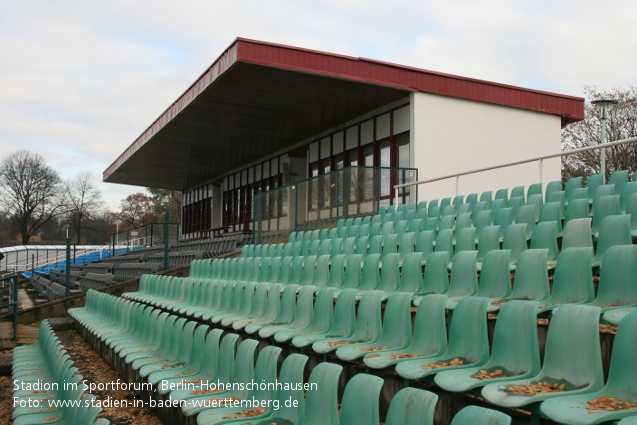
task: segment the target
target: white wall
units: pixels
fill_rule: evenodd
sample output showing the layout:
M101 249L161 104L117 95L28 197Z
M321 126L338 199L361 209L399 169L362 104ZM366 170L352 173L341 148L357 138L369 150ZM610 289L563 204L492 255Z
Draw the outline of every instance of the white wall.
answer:
M413 166L419 168L419 180L422 180L547 154L560 152L561 118L554 115L424 93L411 93L411 141ZM480 193L487 190L495 190L540 182L538 162L460 177L458 194ZM419 189L419 201L455 196L456 186L455 178L423 185ZM544 160L543 169L543 184L560 179L560 159Z

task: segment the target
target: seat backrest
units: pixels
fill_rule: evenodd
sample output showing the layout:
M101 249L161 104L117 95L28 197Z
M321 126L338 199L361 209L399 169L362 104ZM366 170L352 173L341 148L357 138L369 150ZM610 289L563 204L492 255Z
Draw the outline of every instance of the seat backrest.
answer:
M564 227L572 220L576 219L580 219L589 217L589 204L588 199L572 199L569 203L566 209L564 220Z
M587 303L593 301L595 295L594 290L592 270L592 248L566 248L561 251L555 268L554 277L551 295L547 301L549 305L560 304Z
M424 286L423 273L423 268L424 254L419 252L414 252L405 254L402 265L401 274L401 281L399 289L402 292L407 292L416 293L421 292Z
M340 423L350 425L379 425L379 403L380 391L384 383L383 379L377 376L361 373L351 378L346 386L342 397Z
M580 219L574 219L565 224L564 229L562 243L562 249L574 247L593 247L591 232L591 218L582 218Z
M468 195L467 196L465 202L465 203L470 204L474 204L478 202L478 197L479 197L478 193L472 193ZM489 200L490 202L490 199Z
M468 227L456 231L456 236L455 255L462 251L476 251L476 246L475 233L476 229L473 227Z
M512 290L511 285L511 280L509 268L510 252L505 250L492 250L486 254L484 260L481 271L479 289L475 296L493 298L504 298L509 296Z
M637 393L637 364L634 356L637 351L637 324L637 312L632 312L623 318L618 327L616 335L614 340L610 367L606 389L612 394L633 394Z
M542 195L542 184L540 183L536 183L528 186L527 191L527 201L530 196L537 195Z
M540 213L538 224L542 222L556 222L556 232L561 234L562 230L562 206L560 202L548 202L543 204L541 208Z
M563 305L554 310L549 326L546 339L544 360L542 370L538 377L540 381L547 378L564 380L575 387L587 387L591 391L599 390L603 385L603 373L599 333L600 308L586 305Z
M382 331L381 310L381 306L383 295L382 291L370 290L365 292L360 301L357 309L356 326L355 332L350 338L355 341L372 342L380 338Z
M496 191L495 198L493 199L502 199L506 201L508 201L508 188L503 188Z
M527 233L526 229L527 225L523 223L519 224L511 224L505 229L502 249L511 251L511 255L510 259L512 262L516 262L520 254L527 249L527 241L526 237Z
M603 220L600 227L596 250L595 261L602 261L605 253L611 246L620 245L631 245L632 243L630 224L631 217L628 215L610 215Z
M381 281L380 272L381 254L369 254L364 260L362 268L362 274L360 280L359 288L362 290L372 290L378 288ZM347 275L347 269L346 272ZM347 277L346 280L347 283Z
M464 297L458 303L453 313L449 327L449 338L448 349L445 356L465 358L470 363L475 363L481 360L487 361L489 354L489 348L487 318L487 307L490 301L486 298L480 297Z
M634 194L637 193L637 181L631 181L633 182L628 182L622 186L620 197L620 212L625 213L629 198Z
M434 356L447 350L447 332L445 306L448 296L443 294L430 294L423 297L418 307L414 321L414 326L412 342L409 351L427 356Z
M478 289L478 283L476 263L477 255L477 251L462 251L453 257L452 265L452 269L449 287L447 294L451 297L458 296L469 296L477 293Z
M548 298L550 294L547 265L548 250L544 249L529 249L520 254L516 267L513 289L510 298L514 299L529 300L543 300Z
M348 336L352 334L355 328L356 312L355 302L357 293L357 289L344 289L339 293L335 303L334 312L333 326L329 333L342 336Z
M384 255L382 259L382 264L380 277L380 281L378 286L378 290L388 292L395 291L398 289L400 282L400 254L396 253L389 253L391 254Z
M437 251L447 251L453 255L454 250L453 243L453 238L454 230L450 229L439 230L437 237L436 235L434 250Z
M450 425L463 425L467 424L476 425L511 425L511 417L503 413L497 411L476 406L467 406L458 412L454 417Z
M602 221L607 217L611 215L619 215L619 195L610 195L608 196L603 196L594 201L592 211L593 216L592 227L592 231L595 233L599 231Z
M360 254L353 254L345 257L345 270L343 276L343 282L342 287L347 288L358 288L361 283L361 272L362 264L364 257Z
M535 227L531 238L530 249L548 249L548 259L552 261L556 260L559 253L557 239L557 222L555 221L539 222Z
M339 380L343 367L333 363L324 362L317 365L311 372L308 382L310 390L307 393L303 415L303 425L339 425L338 408L338 388Z
M637 245L617 245L608 248L604 256L600 271L600 277L597 296L593 304L606 308L617 306L627 306L637 304Z
M387 413L385 425L433 425L434 414L438 396L431 392L425 390L407 387L397 392L392 400Z
M567 181L564 188L565 194L565 199L567 203L570 203L571 197L572 192L577 189L582 188L582 184L583 178L581 177L575 177L567 180Z
M447 267L449 260L449 253L445 251L438 251L431 254L427 257L427 263L424 274L423 283L423 291L421 292L438 294L447 292L449 287L449 280Z
M513 188L510 193L510 199L518 197L522 197L523 198L523 202L524 204L525 187L523 186L517 186Z
M297 423L297 418L305 411L305 402L303 386L295 384L304 382L304 371L309 357L304 355L295 353L287 356L281 365L281 369L279 377L279 382L283 384L281 390L277 391L276 398L279 402L279 407L276 413L277 418L293 423Z
M589 190L589 199L593 199L592 200L593 204L594 204L596 200L604 196L610 196L615 194L615 190L614 185L608 184L606 185L601 185L596 188L591 198L591 190Z
M499 311L494 331L491 358L485 369L489 369L491 365L504 367L512 376L524 374L535 376L540 370L540 353L538 341L537 322L538 301L531 301L510 300Z
M342 285L344 274L344 265L347 257L343 254L340 254L332 257L331 261L329 277L328 286L333 287L339 287Z
M433 243L435 239L435 235L433 231L423 231L418 234L416 240L415 248L415 252L419 252L424 254L426 260L433 251Z
M549 198L552 193L563 191L562 190L562 182L559 180L555 181L552 181L547 184L546 189L546 194L545 201L550 203Z
M591 200L592 198L595 193L596 189L604 184L603 180L604 178L602 174L593 174L588 177L586 182L586 186L589 190L589 196Z
M513 223L513 208L501 208L495 212L495 215L493 221L493 225L500 226L500 236L503 236L506 229L509 225Z

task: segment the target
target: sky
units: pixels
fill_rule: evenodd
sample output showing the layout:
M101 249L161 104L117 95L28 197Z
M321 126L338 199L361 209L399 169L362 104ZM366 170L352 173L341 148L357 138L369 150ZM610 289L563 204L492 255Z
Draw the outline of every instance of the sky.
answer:
M581 97L585 85L607 89L634 86L637 82L637 39L632 30L637 12L637 2L629 0L594 1L590 0L534 1L502 0L390 1L337 0L317 1L277 0L261 1L165 0L107 1L63 0L49 1L22 0L0 2L0 160L21 148L40 153L65 179L87 171L93 175L109 209L116 210L121 199L144 188L102 183L102 173L144 130L204 72L237 36L390 62L453 74Z

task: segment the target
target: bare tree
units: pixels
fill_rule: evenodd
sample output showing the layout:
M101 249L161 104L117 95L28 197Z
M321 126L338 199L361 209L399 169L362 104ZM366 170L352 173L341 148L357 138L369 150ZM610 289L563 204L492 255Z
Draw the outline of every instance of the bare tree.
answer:
M597 99L614 99L618 102L614 109L607 112L606 141L609 142L637 136L637 87L631 87L627 89L615 89L608 91L601 91L594 87L585 87L585 119L568 126L562 131L562 151L601 144L601 111L597 111L591 101ZM571 155L562 158L562 177L564 181L572 177L587 176L600 172L600 150L594 150ZM613 170L629 170L633 172L637 167L637 144L627 144L606 149L606 179Z
M103 206L103 202L101 194L89 172L82 172L64 183L65 196L68 207L68 221L77 239L77 244L81 243L82 230L87 228L100 212Z
M156 219L152 197L139 192L127 196L120 204L120 211L114 213L114 217L119 220L120 223L123 227L119 231L126 230L135 229L147 224L154 223Z
M45 160L41 155L25 150L20 150L10 155L3 160L0 166L0 202L8 214L12 222L20 234L23 244L27 244L32 236L47 222L65 211L63 199L61 195L61 180L57 172L46 164Z

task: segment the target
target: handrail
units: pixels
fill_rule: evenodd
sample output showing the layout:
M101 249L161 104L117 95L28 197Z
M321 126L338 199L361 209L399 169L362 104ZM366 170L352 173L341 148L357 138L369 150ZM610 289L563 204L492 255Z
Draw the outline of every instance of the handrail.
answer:
M579 148L552 154L544 155L516 161L500 164L494 166L484 167L463 172L450 174L434 178L408 183L394 185L395 195L395 202L397 205L399 199L398 190L402 188L420 185L435 182L456 177L456 195L458 195L458 177L463 176L513 166L539 161L539 183L542 183L543 160L571 155L577 153L616 146L630 143L637 142L637 137L633 137L603 144Z

